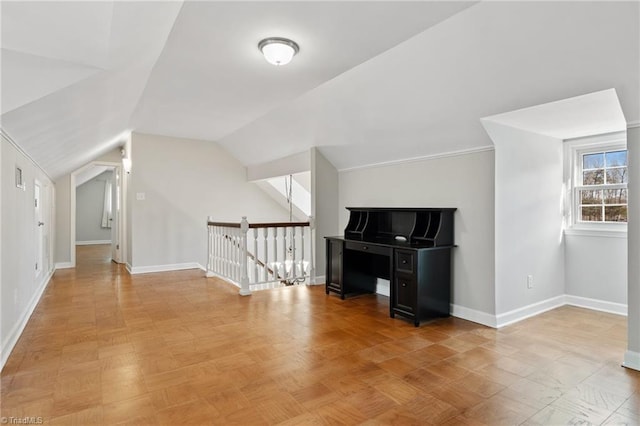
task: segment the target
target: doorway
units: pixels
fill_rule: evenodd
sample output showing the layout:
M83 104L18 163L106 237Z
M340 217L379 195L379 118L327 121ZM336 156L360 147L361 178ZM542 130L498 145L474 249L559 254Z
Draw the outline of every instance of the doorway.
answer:
M123 203L122 180L122 168L119 163L103 162L93 162L71 173L70 191L71 207L70 239L71 263L74 268L76 264L76 245L110 245L109 253L112 261L118 263L123 263L125 258L124 249Z

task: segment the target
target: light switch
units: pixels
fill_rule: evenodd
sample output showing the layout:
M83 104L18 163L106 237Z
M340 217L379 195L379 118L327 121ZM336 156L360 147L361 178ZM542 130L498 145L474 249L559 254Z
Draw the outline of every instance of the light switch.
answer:
M136 193L136 200L145 200L145 193L143 192L140 192Z

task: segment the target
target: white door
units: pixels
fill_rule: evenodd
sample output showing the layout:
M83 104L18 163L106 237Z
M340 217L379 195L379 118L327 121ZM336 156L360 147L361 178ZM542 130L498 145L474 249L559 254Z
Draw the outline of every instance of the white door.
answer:
M34 185L34 194L35 216L35 226L36 230L35 234L36 240L36 249L35 270L36 278L42 273L43 265L43 251L44 245L43 241L44 235L44 223L42 219L42 211L41 202L42 204L41 186L37 180Z

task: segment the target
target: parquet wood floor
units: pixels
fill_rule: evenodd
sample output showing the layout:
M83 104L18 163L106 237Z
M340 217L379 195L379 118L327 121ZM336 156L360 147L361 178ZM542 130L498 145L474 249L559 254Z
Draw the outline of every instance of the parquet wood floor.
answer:
M239 297L236 288L195 271L129 276L122 266L109 263L107 246L78 247L78 268L57 271L1 374L1 417L42 417L45 424L62 425L268 424L299 425L334 424L469 425L640 424L640 373L619 367L625 348L626 318L572 307L564 307L498 330L451 317L415 328L408 322L388 317L388 298L370 295L345 300L325 295L323 286L288 288L257 292L250 297Z

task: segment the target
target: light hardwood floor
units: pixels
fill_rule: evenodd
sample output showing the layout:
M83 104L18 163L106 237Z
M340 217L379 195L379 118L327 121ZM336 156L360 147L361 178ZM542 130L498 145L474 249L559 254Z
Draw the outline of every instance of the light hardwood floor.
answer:
M421 424L473 425L640 424L640 373L619 367L625 348L626 318L567 306L498 330L451 317L415 328L407 321L388 318L388 298L363 296L342 301L337 296L326 296L322 286L286 288L254 293L251 297L239 297L236 288L195 271L129 276L122 266L109 263L107 246L78 246L78 268L57 271L1 374L1 417L42 417L45 424L128 424L145 425L168 424Z

